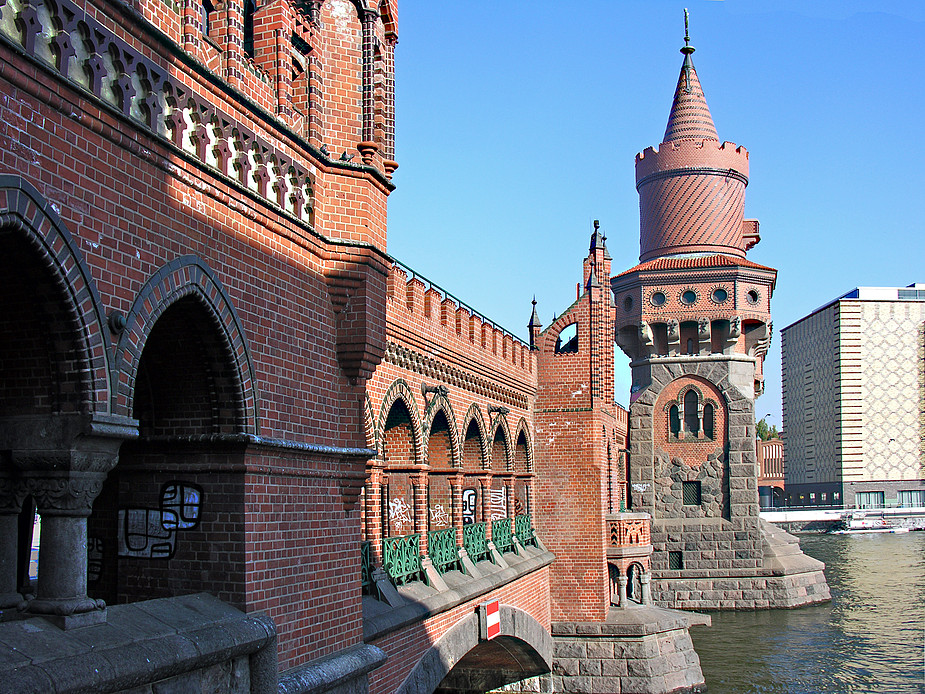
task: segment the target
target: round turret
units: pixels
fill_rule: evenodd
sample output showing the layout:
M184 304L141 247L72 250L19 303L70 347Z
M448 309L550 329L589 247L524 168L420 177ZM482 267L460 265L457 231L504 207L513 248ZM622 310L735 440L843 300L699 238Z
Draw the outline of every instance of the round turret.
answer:
M693 47L686 45L681 50L685 55L665 133L665 139L657 150L650 147L636 157L636 185L640 198L640 262L666 256L695 253L718 253L745 257L746 242L743 238L744 198L748 177L748 154L745 148L727 142L720 144L692 59Z

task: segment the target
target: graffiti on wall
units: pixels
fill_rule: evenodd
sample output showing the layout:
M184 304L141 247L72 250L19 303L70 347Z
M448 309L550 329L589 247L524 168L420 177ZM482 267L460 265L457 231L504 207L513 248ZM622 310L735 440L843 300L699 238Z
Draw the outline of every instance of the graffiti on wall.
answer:
M442 504L438 504L430 508L431 524L435 527L447 527L450 523L450 519L449 515Z
M90 536L87 541L88 554L87 575L88 584L96 584L99 580L102 574L103 550L103 542L102 538Z
M133 557L151 559L171 559L177 550L177 536L179 532L196 528L200 522L203 505L203 492L199 486L188 482L175 481L162 485L160 492L159 508L127 508L118 510L118 556L123 557Z
M500 487L491 489L491 520L497 520L507 518L507 491L506 487Z
M413 525L411 517L411 509L403 497L391 499L389 503L389 516L390 526L394 527L396 531L400 532L403 526L407 525L410 529Z
M462 516L464 525L477 522L477 490L473 488L468 488L463 490L462 495Z

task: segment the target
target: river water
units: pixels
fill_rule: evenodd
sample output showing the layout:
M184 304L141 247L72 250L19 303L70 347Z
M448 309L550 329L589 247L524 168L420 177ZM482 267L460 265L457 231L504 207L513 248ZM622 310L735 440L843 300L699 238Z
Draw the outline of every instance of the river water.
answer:
M691 635L700 659L709 694L763 694L844 693L925 694L925 531L900 534L849 535L799 535L804 552L826 563L825 573L832 593L832 603L792 610L711 613L714 626L691 628Z

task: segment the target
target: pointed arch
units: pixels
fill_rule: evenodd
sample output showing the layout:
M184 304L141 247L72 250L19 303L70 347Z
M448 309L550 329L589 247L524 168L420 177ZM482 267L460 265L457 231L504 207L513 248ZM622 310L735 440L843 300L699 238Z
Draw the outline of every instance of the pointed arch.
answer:
M230 362L238 412L238 426L242 433L260 435L259 406L255 372L243 327L230 299L209 267L199 257L190 255L181 257L163 266L148 281L137 296L127 317L117 346L115 367L119 375L117 398L117 411L128 416L134 411L138 370L144 348L159 318L178 301L189 299L195 301L210 319L222 344L224 355Z
M84 260L75 240L58 214L33 185L17 175L5 174L0 176L0 237L11 233L27 243L49 275L64 303L64 309L72 327L69 332L76 349L81 407L92 413L111 413L113 406L114 374L111 368L111 337L102 302L89 268Z
M419 462L424 460L424 451L422 425L417 409L413 391L405 380L400 378L395 381L388 389L382 401L377 428L380 438L384 435L389 414L395 402L400 400L408 411L411 423L415 460Z
M493 456L494 443L500 430L504 438L504 446L505 458L504 471L510 471L513 457L513 445L509 427L506 418L503 414L499 413L493 419L491 425L490 446ZM494 466L494 460L490 461Z
M432 426L435 418L439 412L443 412L449 426L449 432L452 450L453 467L460 468L462 464L461 440L455 414L448 398L440 393L434 395L428 404L425 411L422 425L423 437L423 446L426 451L428 445Z
M488 458L488 452L489 444L487 436L485 422L481 410L477 404L473 403L469 408L464 419L461 431L461 449L465 447L465 442L468 438L470 427L474 425L478 435L479 453L478 468L483 468ZM465 467L464 460L461 465ZM461 455L465 452L461 450Z
M526 454L526 472L530 473L534 473L534 459L533 444L528 424L525 418L521 417L515 430L517 432L514 439L515 452L521 438L523 436Z

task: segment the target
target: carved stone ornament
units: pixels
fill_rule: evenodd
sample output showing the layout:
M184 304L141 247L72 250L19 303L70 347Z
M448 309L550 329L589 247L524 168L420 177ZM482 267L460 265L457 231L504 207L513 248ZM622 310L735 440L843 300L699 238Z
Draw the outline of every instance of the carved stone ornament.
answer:
M23 475L23 480L29 493L33 496L40 513L52 515L81 516L90 516L94 501L101 491L106 473L69 471L57 473L53 472Z

